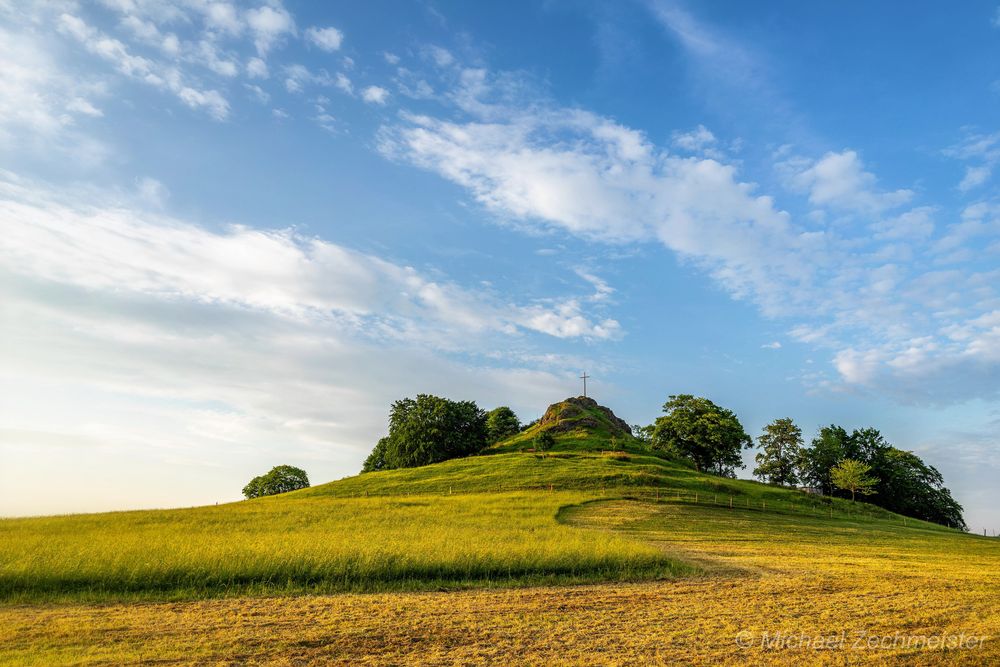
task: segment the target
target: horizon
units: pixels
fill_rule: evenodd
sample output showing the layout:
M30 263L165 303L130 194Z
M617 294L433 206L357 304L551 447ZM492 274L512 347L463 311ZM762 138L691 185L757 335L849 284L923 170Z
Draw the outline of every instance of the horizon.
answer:
M280 463L302 467L316 484L354 474L385 429L390 402L420 392L512 408L525 423L580 387L631 425L652 423L670 394L698 394L734 411L754 439L771 420L791 416L808 442L821 426L873 427L942 472L973 533L1000 531L1000 454L995 444L1000 384L1000 201L994 176L1000 145L994 111L1000 94L1000 11L995 3L893 7L668 2L506 4L503 8L452 2L331 7L277 0L238 4L128 2L84 3L0 3L0 296L0 517L206 505L237 500L246 481ZM740 478L751 478L753 450L747 450Z

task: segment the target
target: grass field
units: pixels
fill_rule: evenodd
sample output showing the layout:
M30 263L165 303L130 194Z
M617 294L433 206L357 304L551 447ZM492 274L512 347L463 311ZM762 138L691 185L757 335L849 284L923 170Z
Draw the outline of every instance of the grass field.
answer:
M1000 542L901 517L861 503L827 499L753 482L718 478L645 452L635 442L610 439L573 431L560 436L557 450L544 455L525 451L529 436L520 436L484 455L419 468L366 474L284 495L213 507L0 520L0 664L215 663L463 664L495 662L573 664L782 663L787 664L880 662L993 664L1000 661ZM975 648L946 650L911 644L945 634L978 638ZM866 636L911 638L905 646L853 647L862 631ZM820 636L852 644L823 652L802 646L802 638Z
M510 453L456 460L421 468L366 474L284 495L204 508L0 520L0 601L187 599L242 594L354 591L413 590L555 582L622 581L687 574L689 568L644 541L624 535L601 536L560 524L560 509L603 497L681 494L691 501L716 502L823 517L831 507L801 493L744 481L720 479L649 455L562 451L543 456L526 453ZM877 509L837 500L832 515L844 521L863 507L866 518L902 522L899 517Z
M691 571L651 545L624 535L602 535L569 527L555 520L560 507L579 503L589 497L579 492L513 492L435 496L338 498L320 495L281 498L186 510L128 512L0 522L0 596L7 601L150 599L174 599L242 594L388 590L636 579L670 576Z
M244 597L169 603L119 604L8 605L0 608L0 664L108 663L133 661L301 664L477 664L498 662L568 664L996 664L1000 659L1000 544L993 540L946 531L904 528L887 521L833 520L672 502L656 503L610 500L579 505L563 514L576 530L603 535L610 529L643 541L697 565L702 574L666 581L514 589L280 597ZM904 647L902 642L963 634L977 638L973 648ZM842 646L821 650L803 644L801 637L844 638ZM794 638L792 642L765 644L765 635ZM870 646L873 637L884 646Z

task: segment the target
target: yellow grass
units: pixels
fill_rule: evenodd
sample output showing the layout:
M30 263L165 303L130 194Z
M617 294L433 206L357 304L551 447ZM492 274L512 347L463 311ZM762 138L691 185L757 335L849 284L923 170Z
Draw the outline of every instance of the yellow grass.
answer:
M587 504L567 514L577 531L604 539L612 534L640 539L704 567L706 574L684 579L645 583L473 591L221 599L183 603L34 605L0 607L0 664L108 663L148 661L236 664L541 664L1000 664L1000 545L997 541L941 531L902 528L886 523L821 522L804 517L670 503L652 504L621 500ZM912 645L963 634L975 647L951 650ZM837 647L822 651L808 644L819 636ZM763 637L780 635L786 639L768 646ZM873 637L883 646L868 646Z

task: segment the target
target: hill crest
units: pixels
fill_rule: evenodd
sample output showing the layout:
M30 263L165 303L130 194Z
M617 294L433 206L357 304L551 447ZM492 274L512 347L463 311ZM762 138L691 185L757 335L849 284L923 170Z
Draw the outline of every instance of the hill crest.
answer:
M549 406L535 428L539 431L549 431L555 435L579 430L600 432L610 436L632 436L631 427L610 409L597 403L593 398L579 396L569 398Z

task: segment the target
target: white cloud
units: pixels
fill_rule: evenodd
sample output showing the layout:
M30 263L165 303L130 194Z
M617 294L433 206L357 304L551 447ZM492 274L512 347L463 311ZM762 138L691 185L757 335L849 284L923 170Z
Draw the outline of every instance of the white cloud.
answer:
M345 74L338 72L335 78L335 86L345 93L351 95L353 94L353 85L350 79Z
M673 138L673 145L688 152L699 152L716 144L717 140L713 133L707 129L704 125L699 125L693 130L686 133L674 133Z
M389 97L389 92L384 88L377 86L367 86L362 92L362 99L366 102L379 105L384 105Z
M87 120L101 117L104 113L92 102L93 98L106 95L106 87L100 79L65 74L46 44L27 32L18 34L0 27L0 97L0 149L10 157L34 155L50 159L66 160L68 158L86 168L102 162L109 153L109 148L80 130Z
M163 208L169 197L169 190L163 183L150 177L144 177L137 179L136 188L138 196L141 201L154 208Z
M513 333L530 329L561 337L611 338L618 335L618 323L606 319L594 321L584 315L576 298L514 306L497 302L493 297L422 277L416 270L320 240L301 237L289 230L258 230L235 226L220 234L193 225L120 207L71 207L60 203L52 193L33 190L10 177L0 184L0 215L5 229L4 266L10 271L92 290L126 291L157 298L181 298L200 303L228 304L297 319L345 318L377 336L405 339L413 335L448 347L450 331ZM147 177L137 182L137 191L144 202L162 206L167 196L166 187Z
M246 68L247 75L252 79L267 79L269 76L269 70L265 61L256 57L252 57L247 61Z
M165 67L147 58L133 54L123 42L111 37L88 25L78 17L64 13L59 17L58 28L62 33L71 36L80 42L89 52L112 64L121 74L159 89L171 91L187 106L196 110L204 110L217 121L227 119L229 112L229 105L221 93L216 90L198 89L186 83L180 71L171 67ZM218 64L221 68L225 69L224 65Z
M782 344L778 341L773 341L773 342L762 344L760 348L766 349L777 350L782 348Z
M307 40L321 49L328 52L339 50L341 46L343 38L343 33L336 28L332 27L321 28L313 27L309 27L305 32L305 37Z
M987 182L991 175L992 170L991 166L982 165L984 166L970 166L966 167L965 175L959 184L958 188L962 193L967 192Z
M380 149L391 158L404 159L437 172L468 189L481 204L503 216L526 222L558 227L587 238L618 243L654 239L702 265L736 294L755 299L769 311L790 307L787 286L809 278L810 267L798 261L794 254L818 242L789 228L787 214L775 208L770 198L754 195L754 186L737 181L735 169L711 159L679 158L660 152L640 133L584 111L573 109L537 109L524 113L515 110L496 122L452 122L411 115L404 116L407 123L384 130ZM492 106L484 113L500 117L507 112Z
M1000 133L984 134L967 131L962 141L944 150L944 154L950 157L975 164L966 165L964 176L957 186L960 192L966 193L979 187L987 182L991 176L993 168L1000 159Z
M399 56L393 53L389 52L383 52L383 57L386 62L390 65L397 65L400 61Z
M86 99L79 97L75 97L69 101L66 108L69 111L93 117L101 117L104 115L102 111L94 106Z
M935 208L927 206L913 208L897 216L880 220L871 225L877 239L897 240L916 239L925 239L931 236L935 228L934 219Z
M244 86L260 104L268 104L270 100L270 95L258 85L248 84L244 84Z
M791 176L790 183L794 188L808 193L809 201L816 206L825 206L867 213L877 213L903 205L912 199L913 191L905 189L887 192L876 190L877 177L866 170L858 154L850 149L837 153L831 152L801 171Z
M205 23L209 28L233 35L238 35L243 31L244 25L238 14L238 10L234 5L227 2L210 2L205 8Z
M259 56L264 57L284 36L295 32L295 24L291 15L280 4L273 6L264 6L246 11L246 22L254 37L254 43Z
M435 63L439 67L447 67L451 65L455 62L454 56L445 48L435 45L430 45L425 48L424 52L431 61Z

